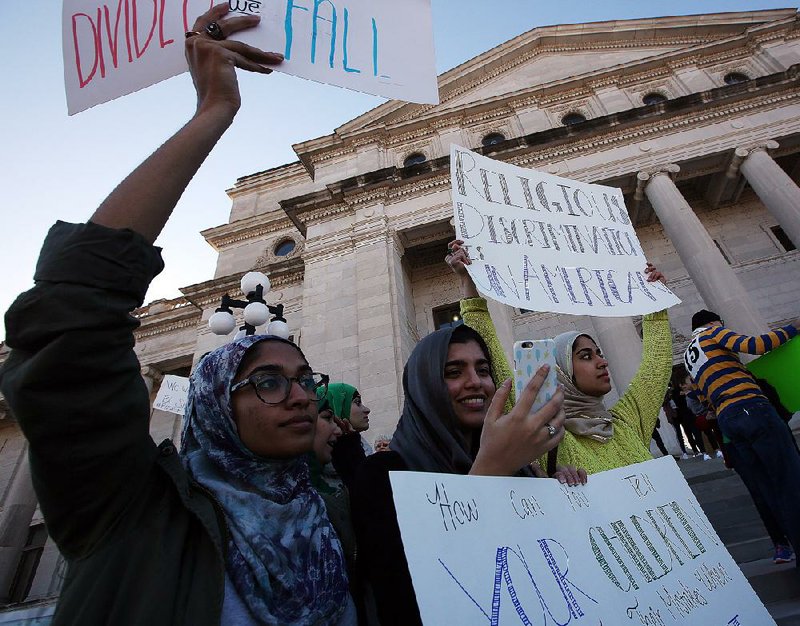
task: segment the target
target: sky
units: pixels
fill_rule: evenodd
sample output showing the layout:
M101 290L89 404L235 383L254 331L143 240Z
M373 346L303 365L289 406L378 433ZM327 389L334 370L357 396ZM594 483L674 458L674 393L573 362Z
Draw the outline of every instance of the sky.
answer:
M0 312L5 312L19 293L31 287L35 263L46 232L56 220L85 222L99 203L139 163L190 118L195 105L194 91L186 74L68 117L64 92L61 38L61 3L55 0L25 3L7 12L0 47L5 88L0 103L1 163L0 172ZM166 269L152 283L146 301L180 296L179 288L213 278L217 255L199 233L204 229L226 223L232 204L225 192L239 177L297 160L291 145L331 133L339 126L382 103L384 99L275 73L269 76L239 73L243 105L234 123L194 178L156 244L163 246ZM437 70L441 73L536 26L610 20L792 7L792 3L749 0L569 0L432 0ZM0 320L0 341L5 335L5 326Z

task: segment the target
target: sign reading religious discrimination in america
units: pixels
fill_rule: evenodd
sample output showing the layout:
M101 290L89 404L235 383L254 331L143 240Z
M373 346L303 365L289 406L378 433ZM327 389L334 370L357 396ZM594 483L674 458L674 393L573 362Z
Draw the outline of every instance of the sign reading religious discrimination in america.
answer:
M451 174L456 236L464 241L472 263L467 269L483 295L517 308L580 315L619 317L649 313L673 306L681 301L661 282L648 283L644 271L647 261L626 209L620 189L571 180L497 161L454 145L451 149Z

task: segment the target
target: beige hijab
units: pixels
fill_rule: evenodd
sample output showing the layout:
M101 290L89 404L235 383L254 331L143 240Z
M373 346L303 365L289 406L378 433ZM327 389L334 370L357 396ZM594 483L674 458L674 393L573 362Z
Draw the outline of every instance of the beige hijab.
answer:
M571 331L560 334L554 338L558 380L564 387L564 402L563 407L566 415L565 426L566 430L577 436L589 438L602 443L607 443L613 436L614 428L613 423L614 417L605 407L601 398L588 395L579 390L573 381L573 373L572 360L574 343L580 335L590 337L585 333Z

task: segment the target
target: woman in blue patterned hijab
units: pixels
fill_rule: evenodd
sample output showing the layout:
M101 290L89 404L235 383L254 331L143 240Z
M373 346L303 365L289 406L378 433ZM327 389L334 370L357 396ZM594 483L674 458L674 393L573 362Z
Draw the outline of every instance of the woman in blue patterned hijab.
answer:
M311 451L317 415L316 389L327 383L320 375L313 374L302 352L291 342L272 336L249 336L233 342L205 356L192 374L183 431L181 456L191 477L209 491L223 510L229 532L224 603L221 624L270 624L291 625L355 623L340 542L326 514L324 503L312 487L304 453Z

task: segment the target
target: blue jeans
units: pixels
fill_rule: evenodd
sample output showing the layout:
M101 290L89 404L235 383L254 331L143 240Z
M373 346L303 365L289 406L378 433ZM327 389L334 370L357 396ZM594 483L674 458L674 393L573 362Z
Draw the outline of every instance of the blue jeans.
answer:
M735 449L737 471L748 479L763 496L768 506L780 524L796 552L800 549L800 456L794 446L791 434L770 403L765 401L753 400L729 408L718 415L718 424Z

